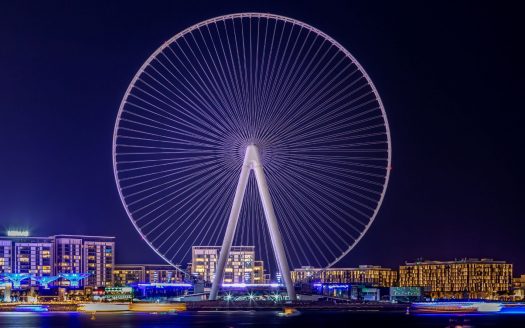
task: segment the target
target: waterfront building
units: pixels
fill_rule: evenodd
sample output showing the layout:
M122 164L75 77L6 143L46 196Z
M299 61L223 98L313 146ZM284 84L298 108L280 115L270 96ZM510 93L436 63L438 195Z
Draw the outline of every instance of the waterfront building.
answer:
M145 269L143 265L125 264L116 264L113 272L114 280L114 286L119 287L123 287L140 283L143 283L145 280Z
M509 292L512 280L512 264L509 264L504 261L495 261L491 259L461 259L452 261L423 261L407 263L399 268L399 287L423 287L430 297L435 298L460 299L471 298L477 298L494 299L498 298L498 293Z
M184 273L181 271L179 266L174 266L167 264L116 264L113 273L115 286L125 287L124 286L143 284L166 284L179 283L184 281Z
M38 276L48 276L52 274L53 257L52 259L53 240L52 238L32 237L14 237L12 247L13 252L12 259L12 273L25 273Z
M269 283L269 277L264 272L264 262L260 260L256 260L255 262L254 260L253 273L253 283L256 284L264 284Z
M99 287L97 286L109 287L113 286L113 274L115 255L115 246L114 237L91 237L91 238L83 240L84 244L84 252L83 256L84 264L84 271L90 275L86 279L86 285L92 286Z
M307 266L291 271L292 281L296 284L320 283L323 284L358 284L377 287L391 287L396 285L397 281L397 272L388 268L384 268L379 266L365 265L361 265L357 268L333 268L323 269Z
M60 236L55 238L55 249L54 253L55 259L55 273L82 273L82 245L82 239L77 237Z
M237 283L247 283L251 284L258 283L265 283L264 265L263 261L255 260L255 246L232 246L228 258L225 268L225 272L223 282L228 284ZM192 253L191 274L198 279L208 283L213 281L221 247L219 246L192 246Z
M525 289L525 274L523 274L519 276L521 277L517 277L512 279L513 283L513 287L516 288L520 288Z
M513 293L513 300L521 301L525 299L525 274L523 274L519 277L515 278L514 277L512 281Z
M10 240L1 240L0 238L0 273L11 273L12 271L12 265L11 267L12 259L12 241Z
M16 232L0 238L0 273L12 273L31 274L37 279L25 280L23 284L37 285L37 281L41 281L43 277L65 274L75 274L88 273L90 277L80 282L80 286L100 287L113 286L113 274L115 243L114 237L110 237L75 235L58 235L47 237L30 237L27 232ZM71 282L65 279L60 279L53 282L54 285L63 286L70 286Z

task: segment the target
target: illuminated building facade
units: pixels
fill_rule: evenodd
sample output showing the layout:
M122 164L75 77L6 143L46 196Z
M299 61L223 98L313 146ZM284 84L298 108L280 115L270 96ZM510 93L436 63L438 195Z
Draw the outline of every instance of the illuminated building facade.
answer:
M113 273L114 286L120 287L124 287L130 285L145 282L145 269L143 265L124 264L126 265L116 264Z
M84 271L90 275L86 279L86 284L90 286L106 286L110 287L113 286L113 274L115 255L115 243L113 237L97 237L84 240L83 257L84 267Z
M508 264L503 261L495 261L491 259L462 259L453 261L427 261L407 263L399 268L399 286L404 287L424 287L432 298L450 298L454 299L475 298L496 299L498 292L505 292L510 290L512 279L512 273L513 269L512 264Z
M224 283L265 283L264 265L263 261L255 261L255 246L232 246L228 258L225 268L225 272L223 280ZM192 253L191 274L196 277L206 282L213 281L221 247L219 246L192 246Z
M513 291L514 299L512 300L517 300L521 301L525 299L525 275L522 274L520 277L514 278L513 279Z
M114 285L122 287L142 283L179 283L184 281L184 275L177 265L176 267L166 264L117 264L113 272L114 278Z
M17 237L13 241L13 257L12 265L14 273L26 273L38 276L48 276L52 274L53 259L52 255L53 249L53 238L43 238Z
M310 283L314 282L324 284L359 284L377 287L391 287L396 285L397 281L397 272L388 268L383 268L379 266L362 265L357 268L334 268L324 269L309 267L308 266L293 270L291 273L294 283Z
M101 287L113 285L113 273L115 242L114 237L86 236L72 235L58 235L47 237L29 237L27 232L17 231L5 237L0 237L0 273L29 273L37 278L30 281L31 285L36 285L38 280L42 280L41 277L54 276L73 273L89 273L88 279L81 281L81 286ZM63 286L70 286L70 281L62 278L53 282L54 285ZM29 285L29 279L23 282Z
M12 257L12 241L10 240L0 240L0 272L3 273L11 273L12 271L11 261Z
M184 279L184 275L180 269L179 271L179 266L174 267L168 264L161 264L157 265L145 265L145 283L173 283L182 282Z

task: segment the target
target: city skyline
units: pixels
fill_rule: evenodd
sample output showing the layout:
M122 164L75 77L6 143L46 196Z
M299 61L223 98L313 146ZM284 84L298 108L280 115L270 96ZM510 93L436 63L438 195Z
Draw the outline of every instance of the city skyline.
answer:
M518 168L522 155L513 150L523 148L523 139L518 134L523 113L516 112L517 101L506 93L517 92L518 79L511 73L517 58L502 51L511 46L508 39L489 39L494 47L487 48L474 31L475 27L487 32L493 30L481 19L489 8L477 8L470 19L473 27L464 27L462 19L469 8L458 8L458 12L437 11L449 15L451 25L437 31L423 17L433 22L439 20L429 10L389 33L389 20L370 29L373 19L350 14L356 33L341 32L337 22L345 23L344 15L326 11L297 14L291 6L269 6L274 11L314 23L338 39L365 65L382 95L391 122L394 153L392 179L382 208L370 231L340 265L344 266L372 263L387 266L420 257L430 258L487 257L507 260L515 264L517 273L525 271L525 264L519 251L523 246L519 231L523 228L519 208L521 172ZM109 4L94 25L82 25L96 15L93 9L76 7L60 10L65 15L56 21L47 20L44 16L49 7L39 8L35 5L24 13L19 23L8 17L2 20L8 24L2 35L10 46L2 53L5 76L0 82L6 95L0 103L4 117L0 130L5 159L0 165L0 193L4 196L0 202L0 216L5 227L29 228L33 234L50 235L66 232L99 235L115 235L127 251L121 255L127 263L162 262L135 233L119 202L111 171L110 141L114 118L120 97L136 69L152 51L173 34L196 22L228 11L211 5L206 15L192 7L186 8L194 14L184 17L157 17L154 11L146 12L150 25L146 32L138 33L133 24L127 23L126 14L137 15L139 8L132 6L112 20L117 8ZM359 8L376 19L388 17L388 7L377 11L364 6ZM475 79L482 75L509 81L510 88L505 84L485 84ZM413 35L398 36L413 23L421 24L422 31ZM504 66L495 73L487 63L494 57L509 60L497 63ZM53 47L62 43L76 46L80 51L58 51ZM514 23L509 21L494 29L498 36ZM263 11L269 7L260 5L247 8ZM426 67L430 61L436 66L430 73ZM397 42L404 45L402 50L391 46ZM469 36L469 43L463 45L460 41ZM61 29L63 23L70 24L70 29ZM450 49L461 49L449 57ZM33 47L39 47L38 56L34 55ZM27 40L23 46L17 43L19 39ZM401 9L393 12L402 18Z

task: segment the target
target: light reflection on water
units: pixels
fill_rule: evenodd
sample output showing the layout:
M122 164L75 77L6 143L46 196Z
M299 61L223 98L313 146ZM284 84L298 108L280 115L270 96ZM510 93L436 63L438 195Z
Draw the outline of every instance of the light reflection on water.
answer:
M174 314L117 313L97 313L93 319L91 313L63 312L31 313L7 312L0 313L0 327L12 328L17 327L107 327L125 327L129 328L140 327L175 327L179 328L192 327L251 327L255 328L262 327L363 327L453 327L461 326L466 327L525 327L525 315L511 314L473 314L463 315L429 314L409 315L399 312L320 311L302 311L301 315L294 317L278 317L276 311L228 311L223 312L185 312Z

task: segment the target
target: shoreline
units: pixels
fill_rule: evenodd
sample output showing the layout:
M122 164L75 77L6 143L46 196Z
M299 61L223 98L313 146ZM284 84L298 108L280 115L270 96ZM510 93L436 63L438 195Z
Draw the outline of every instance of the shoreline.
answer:
M236 303L194 302L188 303L172 303L172 305L185 306L184 310L174 310L171 312L181 312L185 311L192 312L202 312L206 311L210 312L229 311L280 311L287 306L299 310L305 310L320 311L324 310L335 311L339 310L354 311L383 312L402 312L407 310L408 304L391 304L387 303L383 304L338 304L326 303L304 304L250 304ZM16 312L20 313L29 312L71 312L88 313L95 312L99 313L108 312L170 312L170 310L157 309L133 309L132 304L143 304L154 305L154 303L118 303L123 305L130 305L130 309L126 310L104 310L103 306L98 310L91 311L79 310L80 304L72 303L39 303L31 304L15 303L13 304L0 304L0 312ZM33 307L37 309L40 307L47 309L42 311L32 311ZM90 303L93 304L101 304L116 305L117 303Z

